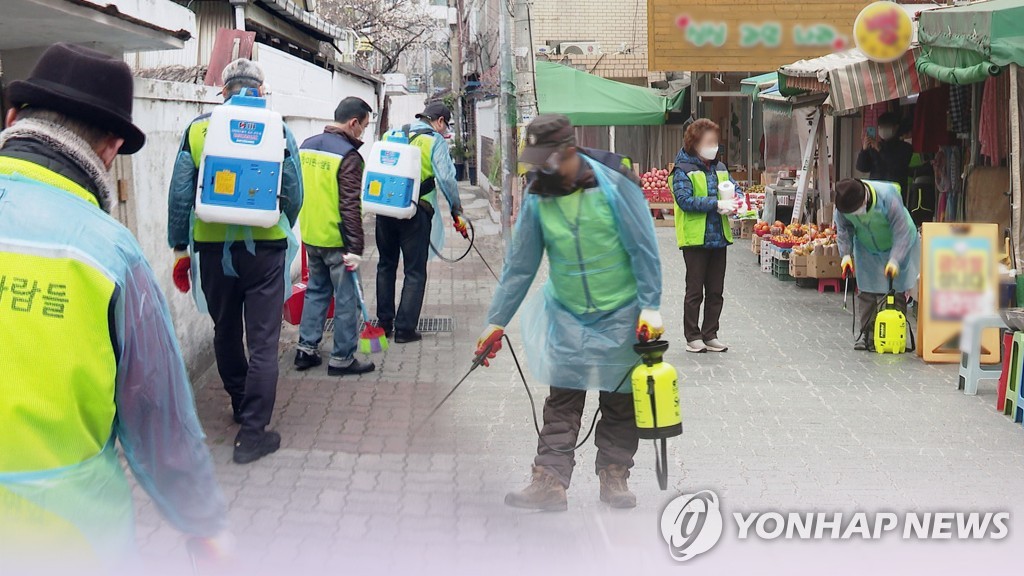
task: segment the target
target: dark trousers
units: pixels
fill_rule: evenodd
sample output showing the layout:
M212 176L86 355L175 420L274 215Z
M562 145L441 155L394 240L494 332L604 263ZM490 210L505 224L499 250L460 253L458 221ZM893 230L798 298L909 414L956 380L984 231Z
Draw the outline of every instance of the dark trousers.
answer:
M686 341L702 340L707 341L717 338L724 300L723 296L727 257L727 248L712 248L693 247L682 249L686 268L683 326ZM703 326L699 325L702 301L704 305L704 315Z
M215 329L214 346L218 370L226 391L230 395L233 409L241 418L240 438L258 437L269 423L274 408L279 371L278 356L284 286L285 249L257 247L255 255L249 253L241 243L237 243L231 251L234 267L239 277L229 277L224 274L220 249L200 253L200 271L203 289Z
M543 424L535 465L543 467L568 489L575 464L574 454L556 452L547 446L564 451L572 448L577 444L586 398L586 391L551 387L543 409ZM637 451L639 439L635 422L633 398L631 394L600 392L599 403L601 414L596 426L595 443L598 450L595 464L598 471L610 465L620 465L630 469L633 465L633 457Z
M432 214L421 206L413 218L404 220L378 215L376 219L376 240L379 256L377 268L377 316L379 325L384 328L405 331L415 331L418 325L425 293ZM395 306L396 278L400 254L404 263L404 280L399 308L396 317Z

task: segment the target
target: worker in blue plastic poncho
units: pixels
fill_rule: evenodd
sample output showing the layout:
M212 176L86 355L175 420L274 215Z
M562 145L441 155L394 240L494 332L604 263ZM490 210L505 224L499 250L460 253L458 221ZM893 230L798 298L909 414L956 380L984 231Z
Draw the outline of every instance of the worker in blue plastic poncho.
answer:
M133 83L131 71L122 60L80 46L58 44L45 51L28 79L11 83L8 94L7 130L0 134L0 568L0 574L145 574L134 562L133 496L114 446L119 442L133 476L172 525L200 542L225 544L226 505L217 484L165 300L135 238L108 213L117 193L109 171L118 154L134 154L146 140L131 118Z
M907 303L905 293L917 284L920 262L920 238L911 216L903 204L899 187L888 182L848 179L837 182L834 219L837 225L838 241L842 258L841 265L844 278L855 273L858 287L857 305L861 308L861 331L854 344L854 350L870 350L873 346L873 329L877 309L889 288L888 278L893 278L897 305L906 315Z
M536 167L526 193L502 276L488 315L488 325L478 343L477 353L493 358L501 346L503 332L527 294L546 251L551 275L542 291L527 304L522 321L530 369L537 379L551 388L542 413L544 422L534 463L532 483L522 491L507 494L505 504L516 507L546 510L566 510L567 492L575 462L572 450L577 441L587 390L599 390L601 416L596 428L597 464L601 500L617 508L635 507L636 499L626 483L638 444L630 385L622 381L638 360L632 347L641 328L654 338L664 331L660 314L661 269L653 222L641 190L614 167L608 167L581 153L576 145L573 128L567 116L541 114L527 128L527 143L520 160Z

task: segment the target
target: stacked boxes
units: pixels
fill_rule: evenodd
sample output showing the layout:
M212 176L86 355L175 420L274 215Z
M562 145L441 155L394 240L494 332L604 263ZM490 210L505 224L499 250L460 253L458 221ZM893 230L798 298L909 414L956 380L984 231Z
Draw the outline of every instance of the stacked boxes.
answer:
M757 255L761 254L762 237L757 235L753 235L751 239L751 248L753 253Z
M772 250L774 247L770 241L762 239L760 246L760 253L761 271L765 273L772 273Z
M809 255L796 254L795 252L790 254L789 265L789 275L795 278L807 278L809 274L809 269L808 265L810 257Z
M808 257L807 268L809 277L821 279L841 278L841 260L838 245L831 245L829 246L816 246L812 254Z

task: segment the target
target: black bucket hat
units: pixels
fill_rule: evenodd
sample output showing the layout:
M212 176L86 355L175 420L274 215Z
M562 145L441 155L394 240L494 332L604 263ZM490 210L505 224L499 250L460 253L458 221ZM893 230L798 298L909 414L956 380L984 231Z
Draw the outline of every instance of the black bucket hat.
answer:
M133 82L131 70L125 62L101 52L73 44L59 43L47 48L27 79L11 82L7 96L15 108L36 107L60 113L108 131L125 141L118 153L125 155L137 152L145 144L145 134L132 122Z

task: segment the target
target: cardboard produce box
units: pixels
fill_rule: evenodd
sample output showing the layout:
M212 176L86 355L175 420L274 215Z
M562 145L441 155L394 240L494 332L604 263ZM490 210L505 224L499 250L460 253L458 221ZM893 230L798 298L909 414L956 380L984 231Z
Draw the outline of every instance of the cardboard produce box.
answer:
M753 234L753 230L756 220L750 219L741 220L741 227L740 238L745 239L750 238Z
M789 265L789 275L795 278L804 278L808 277L809 269L809 260L810 256L801 255L794 252L790 254Z
M762 237L757 235L752 235L751 242L751 248L753 253L759 255L761 254Z
M838 245L833 245L829 246L817 246L809 257L808 266L808 270L810 277L822 279L823 278L841 278L841 260Z

